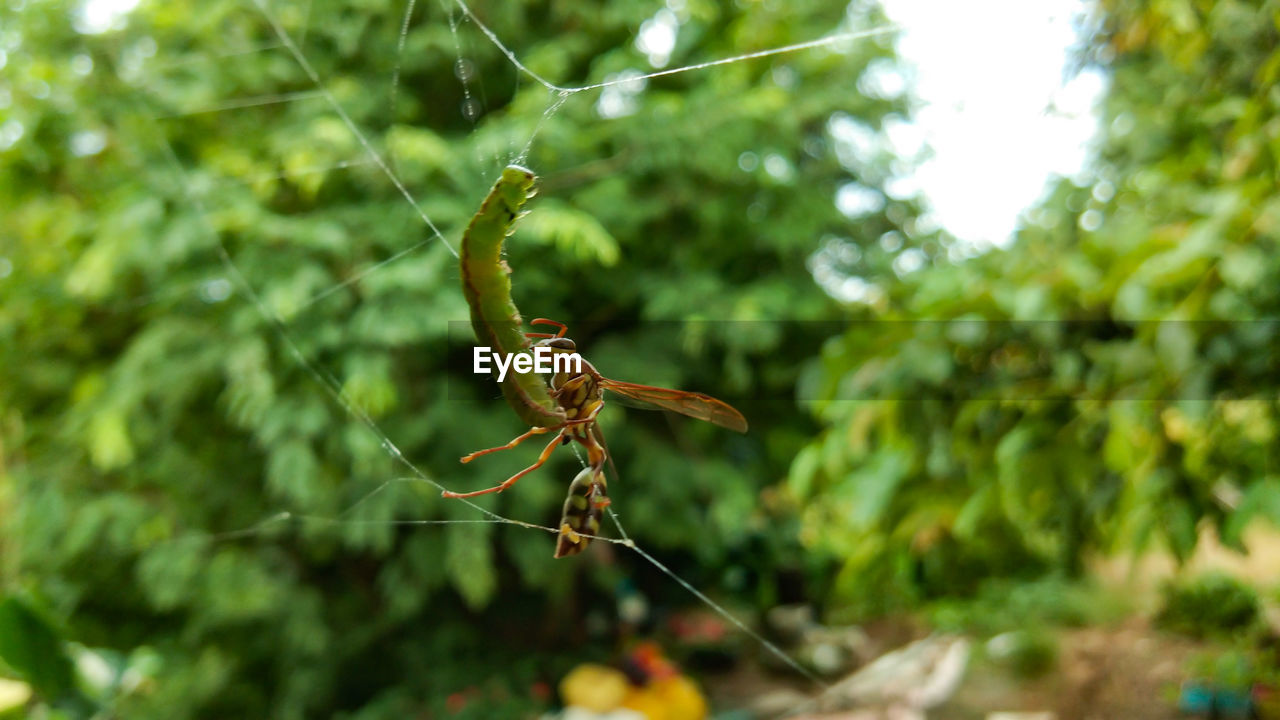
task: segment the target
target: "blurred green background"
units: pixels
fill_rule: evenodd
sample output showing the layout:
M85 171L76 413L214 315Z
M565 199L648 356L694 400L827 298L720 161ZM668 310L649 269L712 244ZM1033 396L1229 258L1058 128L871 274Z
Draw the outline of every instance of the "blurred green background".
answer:
M503 442L523 430L492 387L461 373L448 322L467 318L454 257L378 167L271 28L277 19L337 101L453 246L502 166L525 150L541 189L507 249L523 313L566 321L585 356L610 378L705 391L736 405L753 424L745 437L682 418L610 408L601 420L622 475L610 489L621 522L642 549L747 620L785 603L811 603L831 623L923 612L928 626L990 634L1041 621L1036 596L1096 580L1098 558L1166 552L1185 562L1205 537L1243 552L1247 530L1280 519L1280 471L1276 465L1280 248L1280 59L1277 2L1101 1L1077 61L1110 77L1088 184L1056 179L1007 246L971 256L884 187L904 164L877 138L887 119L910 117L910 95L866 96L856 88L871 63L896 63L891 35L559 97L518 71L455 5L419 2L400 47L405 5L377 0L254 2L143 2L107 32L87 33L80 5L10 0L0 19L0 595L0 675L26 682L35 694L14 716L39 707L60 717L521 717L556 705L544 690L582 659L608 659L619 645L619 607L634 593L659 610L699 603L639 554L600 543L584 557L553 561L553 536L513 525L396 523L485 518L418 479L324 386L330 381L430 478L456 491L492 485L533 459L519 450L461 467L458 456ZM654 5L557 2L476 3L473 10L531 70L560 83L605 81L647 64L634 39ZM685 1L670 65L679 66L886 24L874 3ZM507 518L551 526L578 462L566 451L543 470L478 503ZM1170 585L1162 618L1196 635L1218 602ZM1228 643L1266 673L1269 666L1248 614L1226 622ZM853 180L879 200L853 221L832 202L838 187ZM834 300L814 278L818 273L871 288L864 303ZM859 146L832 126L852 123L870 140ZM735 655L762 655L758 643L742 642Z

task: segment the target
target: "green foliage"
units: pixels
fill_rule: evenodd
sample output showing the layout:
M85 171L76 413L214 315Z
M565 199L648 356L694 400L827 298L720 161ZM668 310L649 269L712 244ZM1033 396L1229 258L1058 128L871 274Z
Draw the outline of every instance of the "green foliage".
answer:
M828 343L802 385L827 429L794 462L788 484L805 506L804 538L845 560L844 601L864 604L965 592L985 576L1024 576L1050 569L1078 574L1087 552L1164 546L1186 559L1203 529L1214 529L1227 544L1240 549L1242 531L1253 519L1280 520L1275 449L1280 419L1275 369L1280 310L1280 146L1274 141L1280 49L1275 2L1112 2L1103 3L1100 27L1083 53L1083 61L1110 76L1097 163L1087 184L1061 179L1027 216L1012 245L962 262L932 264L892 285L885 308L853 314L848 331ZM892 579L893 586L858 582L867 576Z
M1166 629L1197 637L1238 633L1249 629L1260 619L1260 606L1257 592L1248 584L1232 577L1220 574L1209 574L1184 582L1167 582L1162 589L1162 606L1155 619L1157 624Z
M1256 648L1237 646L1226 650L1198 653L1189 660L1187 670L1193 678L1199 679L1219 688L1250 692L1256 684L1273 687L1280 677L1280 669L1276 666L1274 658L1268 658L1269 654Z
M11 684L11 676L21 677L32 698L15 706L0 705L0 717L27 717L19 711L26 710L35 715L76 720L102 717L119 711L130 703L158 671L159 659L151 650L141 649L125 654L106 649L91 649L69 641L34 599L11 595L0 599L0 678Z
M113 32L82 36L69 21L79 6L34 1L5 17L7 115L24 129L0 164L0 252L13 272L0 280L1 583L36 586L79 641L125 654L149 646L163 659L155 682L130 703L128 717L379 717L444 712L444 697L487 682L525 703L530 682L551 680L581 655L582 617L612 613L609 578L643 562L619 550L613 568L551 559L553 537L515 525L394 524L399 521L484 519L414 476L355 414L370 416L406 457L436 481L459 491L491 485L531 461L519 451L461 467L461 454L503 442L522 430L491 384L451 365L447 322L466 319L455 259L376 166L250 1L143 3ZM746 438L680 419L608 408L602 422L622 475L609 491L630 535L708 593L737 564L767 589L777 568L822 568L792 542L792 503L761 491L781 477L813 426L793 400L797 369L828 330L796 321L838 321L841 308L815 285L806 263L823 238L856 231L831 202L836 186L853 178L879 193L891 170L887 153L853 162L829 132L833 117L875 132L906 100L856 94L856 81L872 62L893 60L886 37L657 79L627 96L634 112L602 118L599 91L575 94L549 115L555 96L523 75L467 21L450 31L452 4L417 2L403 53L396 52L404 2L267 2L330 91L453 245L498 172L533 139L525 163L544 178L527 226L507 243L516 301L526 314L567 321L584 353L609 377L702 390L738 405L757 428ZM475 11L533 70L563 83L599 81L647 63L632 41L656 5L474 2ZM687 2L672 65L704 61L823 36L843 22L879 23L876 10L812 1L731 5ZM530 523L553 524L575 463L568 453L481 506ZM873 232L902 232L918 208L892 198L858 223ZM644 591L689 600L675 583L656 575ZM890 259L871 255L865 272L887 282ZM329 379L358 413L347 412L324 387ZM398 66L400 94L392 104L389 81Z
M30 684L38 695L49 701L67 700L75 696L72 663L61 639L47 620L43 618L27 603L11 595L0 601L0 660Z
M1119 598L1113 597L1092 584L1052 577L1028 581L997 579L986 580L974 596L948 598L935 602L928 608L930 624L940 630L990 636L1009 631L1040 627L1079 627L1112 621L1132 610Z
M1015 675L1024 678L1036 678L1044 675L1056 666L1060 651L1056 639L1050 634L1041 629L1025 629L1010 632L994 637L987 645L987 652L991 658L1007 668Z
M746 438L690 421L609 409L601 421L622 472L609 491L632 537L701 588L748 576L763 603L777 597L780 570L817 574L852 609L869 612L954 594L1019 608L1018 594L988 600L988 579L1079 573L1087 552L1163 544L1185 558L1206 528L1236 546L1253 519L1280 520L1275 352L1280 303L1277 3L1109 0L1083 59L1111 77L1097 165L1089 182L1057 181L1009 246L971 258L917 221L918 205L884 192L896 162L874 139L887 117L909 112L907 99L855 93L858 77L894 59L887 39L747 61L562 98L530 80L449 4L421 3L398 52L403 3L266 2L351 120L395 169L418 208L390 183L251 2L143 3L113 32L79 35L66 5L32 1L5 16L5 138L22 128L0 163L0 245L6 276L0 279L0 584L35 589L70 636L128 665L143 657L156 676L121 701L128 717L388 717L446 713L455 694L479 717L544 706L530 689L584 658L583 618L610 614L612 582L643 564L623 551L603 565L551 561L552 537L518 526L473 523L483 516L412 474L399 456L453 490L489 486L529 462L518 452L462 467L456 458L522 430L490 383L457 369L447 324L466 317L452 246L501 167L518 156L544 179L524 229L507 243L516 300L527 314L567 321L579 346L606 376L706 391L738 405L754 426ZM478 2L476 12L531 69L560 83L601 81L647 64L632 40L653 6ZM689 0L670 64L694 63L820 37L841 23L877 24L875 8L813 1L727 4ZM480 506L526 522L554 523L575 462L566 456ZM838 214L831 197L847 181L885 197L881 208L854 220ZM873 283L883 302L841 307L813 279ZM925 267L900 278L891 268L902 252L918 253ZM1036 615L1067 600L1029 598L1019 614ZM644 591L688 599L657 574ZM368 416L400 449L395 453L361 419Z

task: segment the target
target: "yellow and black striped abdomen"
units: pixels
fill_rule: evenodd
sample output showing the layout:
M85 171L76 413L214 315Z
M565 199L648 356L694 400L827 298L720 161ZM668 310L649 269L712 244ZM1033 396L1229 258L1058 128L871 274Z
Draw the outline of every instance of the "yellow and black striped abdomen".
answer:
M609 504L604 475L597 468L587 467L577 474L571 484L564 504L555 554L556 558L577 554L587 547L590 542L590 537L599 535L603 511Z

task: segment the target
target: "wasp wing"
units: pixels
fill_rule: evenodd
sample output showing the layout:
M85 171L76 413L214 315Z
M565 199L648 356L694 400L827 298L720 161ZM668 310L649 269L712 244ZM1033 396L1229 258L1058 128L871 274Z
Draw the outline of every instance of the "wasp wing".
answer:
M612 454L609 450L600 426L598 422L592 422L590 431L595 439L605 451L605 456L614 481L619 481L620 476Z
M711 396L700 393L670 389L600 378L601 387L622 396L659 408L675 412L697 419L713 423L722 427L745 433L748 428L748 423L741 413L726 403Z

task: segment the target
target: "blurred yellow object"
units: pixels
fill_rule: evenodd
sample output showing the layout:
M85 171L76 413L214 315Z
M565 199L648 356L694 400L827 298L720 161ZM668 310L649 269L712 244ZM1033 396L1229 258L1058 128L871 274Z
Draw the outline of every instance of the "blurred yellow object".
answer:
M646 686L632 689L622 706L645 714L647 720L704 720L708 715L708 705L695 683L682 675L654 679Z
M665 658L654 643L640 643L629 656L628 661L645 683L636 685L622 672L613 668L589 663L577 666L560 682L560 693L566 706L601 714L623 709L636 711L649 720L705 720L709 713L708 704L695 683L679 672L675 665Z
M562 699L567 706L578 707L599 713L604 713L621 707L631 689L626 676L618 670L605 666L588 663L577 666L561 680L559 688Z
M0 678L0 712L16 709L26 704L32 697L31 687L26 683L10 679Z

